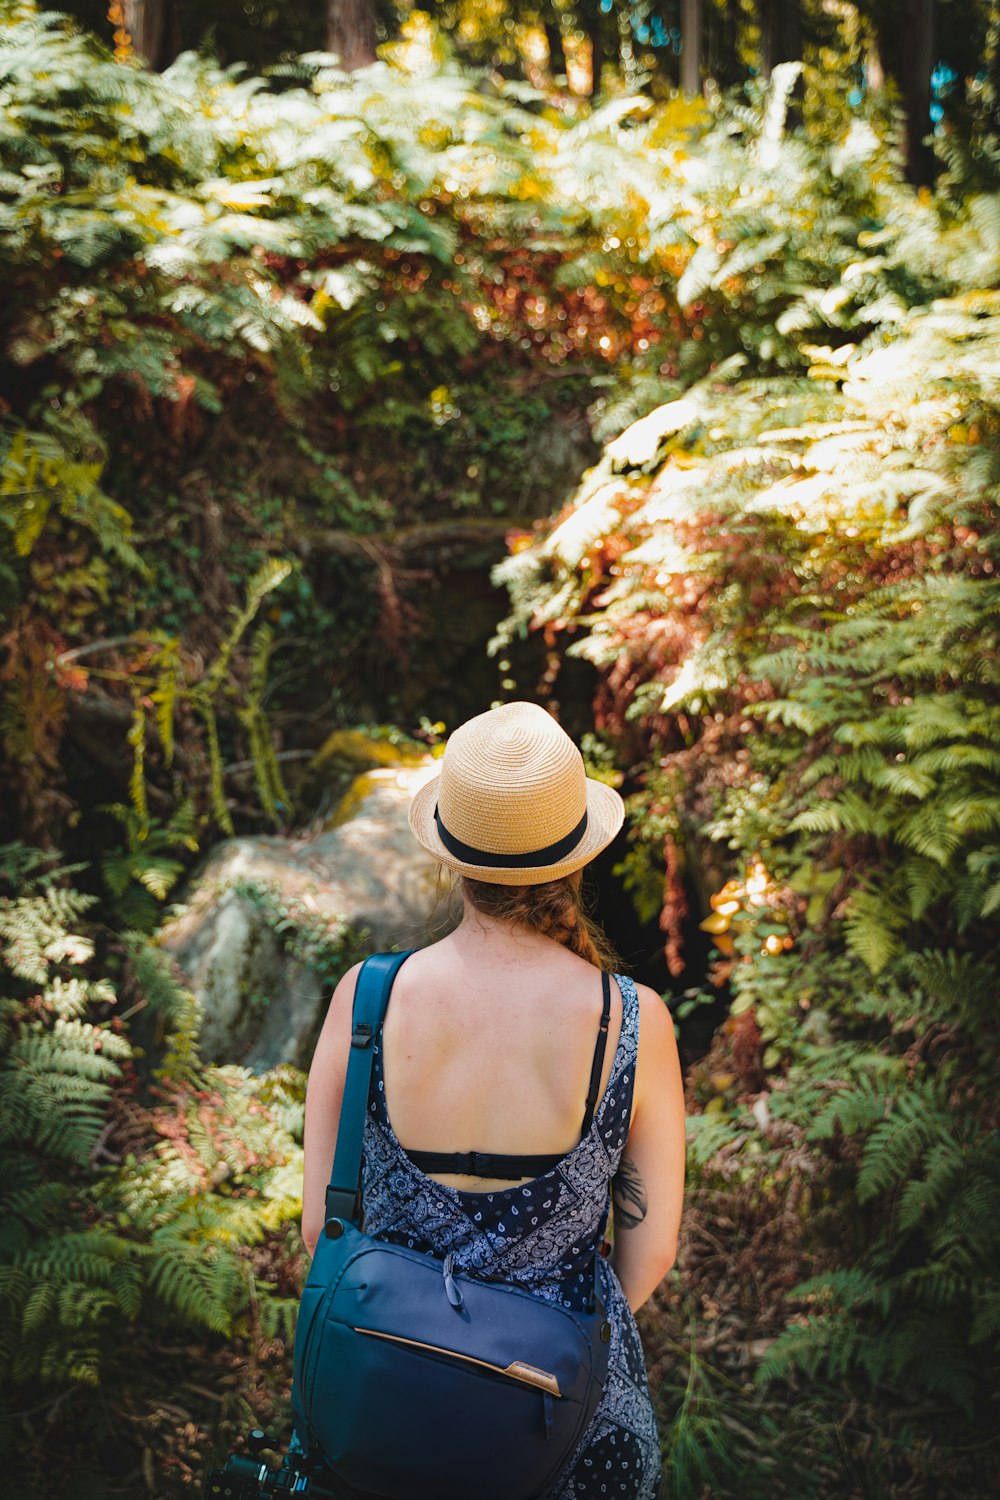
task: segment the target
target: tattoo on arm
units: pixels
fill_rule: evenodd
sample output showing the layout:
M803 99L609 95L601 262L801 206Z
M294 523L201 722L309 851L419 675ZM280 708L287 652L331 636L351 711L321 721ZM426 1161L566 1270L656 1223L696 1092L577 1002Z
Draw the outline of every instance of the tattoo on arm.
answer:
M641 1177L635 1165L628 1156L623 1155L620 1160L619 1168L612 1182L612 1199L614 1210L614 1221L616 1229L627 1230L635 1228L644 1220L648 1208L646 1193Z

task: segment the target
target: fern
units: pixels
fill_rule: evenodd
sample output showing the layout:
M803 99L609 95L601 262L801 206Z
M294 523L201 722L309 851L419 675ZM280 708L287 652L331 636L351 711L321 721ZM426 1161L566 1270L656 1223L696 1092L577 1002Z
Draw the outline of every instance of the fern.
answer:
M240 1281L238 1269L232 1258L215 1247L190 1244L172 1232L154 1235L149 1274L151 1289L184 1326L205 1328L225 1336L232 1331L233 1308Z
M831 1093L824 1106L814 1118L808 1133L811 1138L818 1140L829 1139L837 1129L849 1136L871 1129L876 1123L884 1120L892 1094L887 1092L885 1079L869 1074L865 1074Z
M894 956L901 952L902 914L893 901L887 900L884 893L871 887L859 888L851 893L844 925L845 941L849 950L863 960L873 974L879 974Z
M0 847L0 1180L5 1203L0 1238L0 1353L12 1392L61 1401L114 1403L122 1380L133 1380L141 1341L167 1334L219 1341L262 1328L272 1337L291 1338L296 1300L277 1287L255 1286L249 1253L259 1246L269 1265L301 1208L301 1151L268 1103L272 1097L291 1125L301 1132L303 1081L289 1069L273 1079L258 1079L240 1069L205 1069L197 1052L197 1005L173 976L165 956L139 933L128 938L130 1013L148 1006L163 1029L143 1028L158 1050L157 1108L142 1107L122 1085L137 1058L124 1033L107 1019L117 1009L116 987L95 974L95 935L80 924L93 899L74 891L56 862L29 850ZM122 1129L131 1151L120 1161L114 1141Z
M858 1200L863 1203L883 1193L907 1177L932 1142L948 1128L949 1114L940 1087L932 1083L912 1087L892 1100L886 1117L875 1124L867 1136L857 1183Z

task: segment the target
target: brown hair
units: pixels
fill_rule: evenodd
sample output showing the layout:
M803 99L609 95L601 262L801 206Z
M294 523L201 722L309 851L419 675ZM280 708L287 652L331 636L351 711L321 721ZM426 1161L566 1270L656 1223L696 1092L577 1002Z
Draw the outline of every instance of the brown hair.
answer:
M474 909L499 921L514 923L553 939L601 969L612 969L617 961L614 951L600 927L590 918L585 909L579 871L549 882L520 886L511 886L482 882L463 875L460 883L465 896Z

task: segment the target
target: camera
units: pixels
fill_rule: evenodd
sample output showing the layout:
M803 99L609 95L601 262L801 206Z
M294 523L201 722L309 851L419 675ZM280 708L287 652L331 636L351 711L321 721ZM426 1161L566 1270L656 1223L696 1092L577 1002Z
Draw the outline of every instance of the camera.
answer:
M310 1500L326 1500L334 1494L322 1481L323 1461L314 1460L295 1443L276 1470L261 1457L263 1450L276 1450L276 1441L259 1429L255 1429L247 1436L248 1453L231 1453L221 1469L209 1469L205 1477L203 1493L207 1500L266 1500L270 1497L308 1496Z

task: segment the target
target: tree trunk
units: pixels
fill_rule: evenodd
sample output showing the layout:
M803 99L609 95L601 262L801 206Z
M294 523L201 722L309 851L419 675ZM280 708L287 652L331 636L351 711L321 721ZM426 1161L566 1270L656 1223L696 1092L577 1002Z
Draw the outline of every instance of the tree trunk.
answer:
M341 66L347 73L376 62L376 38L374 0L327 0L327 49L339 58Z
M902 72L901 85L906 114L905 145L907 178L915 186L930 185L935 175L933 151L923 144L923 138L930 130L931 76L933 65L934 31L933 0L905 0L904 29L902 43Z
M593 0L592 4L588 6L582 20L582 25L590 43L591 53L591 98L600 93L601 77L605 56L602 23L602 14L597 3Z
M122 9L126 30L130 36L133 53L152 69L159 71L168 66L178 55L181 47L179 16L174 0L123 0Z
M560 76L565 76L567 72L565 54L561 28L557 19L553 18L545 22L544 26L549 56L549 74L553 80Z
M744 78L744 69L740 54L740 33L739 20L734 6L727 5L722 14L723 23L722 34L722 62L719 69L718 77L722 87L728 87L743 83Z
M802 55L801 17L799 0L762 0L758 7L761 35L761 72L764 77L770 77L773 68L781 62L799 60Z
M692 96L701 92L701 0L681 0L681 88L686 95Z

